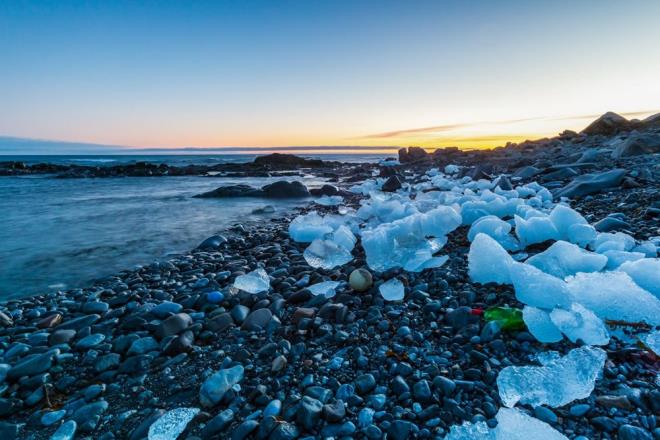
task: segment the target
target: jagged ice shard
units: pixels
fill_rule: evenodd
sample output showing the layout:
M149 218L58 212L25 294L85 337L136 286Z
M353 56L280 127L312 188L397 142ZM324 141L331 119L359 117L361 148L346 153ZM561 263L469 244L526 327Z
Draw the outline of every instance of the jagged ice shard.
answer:
M493 215L487 215L489 216L482 217L473 222L468 233L468 240L473 241L477 234L483 233L489 236L498 242L503 247L508 250L517 250L519 246L518 241L513 236L509 234L512 228L511 224Z
M316 296L318 295L322 295L329 298L335 296L335 290L339 285L341 283L334 281L323 281L325 282L318 283L307 287L311 294Z
M575 343L578 339L589 345L597 345L602 346L608 344L610 339L608 330L602 320L596 316L593 312L585 308L581 304L573 303L568 311L558 308L553 310L550 314L551 322L570 340Z
M178 438L181 433L185 430L189 422L200 412L200 408L176 408L165 413L150 426L148 432L148 440L170 440Z
M552 343L557 342L563 339L562 333L552 321L548 312L544 310L529 306L525 306L522 311L523 319L530 333L539 341L545 343Z
M601 348L585 346L570 351L567 355L542 366L517 366L504 368L498 375L497 382L500 398L505 406L512 407L519 402L533 406L546 405L557 407L565 405L575 400L589 397L595 386L595 382L603 368L607 355Z
M270 279L264 268L259 268L247 274L237 276L234 282L234 287L243 291L254 294L270 290Z

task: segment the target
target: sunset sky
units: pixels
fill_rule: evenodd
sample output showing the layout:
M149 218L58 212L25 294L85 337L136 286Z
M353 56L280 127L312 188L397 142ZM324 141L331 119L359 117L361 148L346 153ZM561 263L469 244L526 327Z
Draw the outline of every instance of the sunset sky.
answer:
M481 147L555 134L566 128L579 130L608 109L634 118L660 112L660 1L360 1L68 1L0 1L0 136L147 147L173 147L362 145L367 146L407 145Z

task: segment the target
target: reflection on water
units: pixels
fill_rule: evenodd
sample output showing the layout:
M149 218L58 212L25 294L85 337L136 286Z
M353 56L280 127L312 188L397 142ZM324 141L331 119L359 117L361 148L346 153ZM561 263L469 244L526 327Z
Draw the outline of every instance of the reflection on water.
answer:
M268 217L250 214L254 209L269 204L276 208L275 216L292 207L304 204L306 200L220 199L194 199L193 195L227 184L242 183L260 186L275 180L267 178L240 179L191 177L85 179L58 179L41 176L0 177L0 298L42 293L56 288L81 286L93 279L105 276L138 264L147 264L160 257L190 249L202 240L236 222L264 219ZM305 178L304 182L309 186L320 185L319 179Z

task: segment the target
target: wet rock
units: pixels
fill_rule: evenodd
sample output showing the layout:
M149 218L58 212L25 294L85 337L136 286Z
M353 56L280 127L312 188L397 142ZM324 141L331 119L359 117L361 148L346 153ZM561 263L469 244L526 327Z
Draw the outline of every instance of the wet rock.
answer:
M192 322L192 318L186 313L177 313L164 320L159 326L156 332L157 336L162 339L168 336L177 335L182 331L188 328Z
M296 419L299 424L307 430L309 431L313 430L320 419L323 408L323 404L319 401L308 396L304 396L299 405L296 415Z
M207 379L201 386L199 395L201 404L206 407L211 407L219 403L227 392L236 384L240 382L243 379L244 369L242 365L238 365L227 369L220 370Z
M555 193L555 197L577 198L596 193L618 186L627 172L623 169L613 169L613 170L601 173L585 174L578 177Z
M249 314L241 326L242 330L253 331L259 330L266 327L266 326L273 316L271 310L263 308L265 309L259 309L254 311Z
M660 152L660 134L652 133L644 133L642 134L633 134L619 144L612 153L612 158L617 159L633 156L658 153Z
M627 131L631 129L631 124L627 119L613 112L607 112L594 121L581 132L588 135L605 135L607 136L616 134L623 131Z

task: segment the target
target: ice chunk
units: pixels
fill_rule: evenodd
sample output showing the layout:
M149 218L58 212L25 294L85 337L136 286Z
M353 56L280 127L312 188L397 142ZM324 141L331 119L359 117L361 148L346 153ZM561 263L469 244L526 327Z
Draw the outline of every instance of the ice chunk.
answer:
M615 250L604 251L603 254L607 259L606 270L613 270L617 268L622 264L626 262L633 262L644 258L644 254L636 252L632 252Z
M323 217L319 215L315 210L305 215L301 215L295 218L289 225L289 234L294 241L306 243L322 238L327 234L333 232L334 228L325 221Z
M593 245L595 251L599 253L603 253L610 250L627 251L631 250L635 246L635 242L634 238L627 234L620 232L614 233L599 233L595 239Z
M387 301L398 301L403 299L405 294L405 290L402 282L395 278L394 278L387 281L379 286L379 291L382 297Z
M168 411L159 418L149 427L148 434L148 440L170 440L178 438L181 433L185 430L189 422L200 412L200 408L177 408L172 410Z
M568 230L567 238L569 242L577 244L580 246L585 247L590 243L596 238L598 233L594 227L588 224L574 224L569 227Z
M337 195L333 196L329 196L325 195L314 201L316 203L323 206L335 206L340 204L343 203L343 197Z
M362 232L362 245L365 251L367 263L373 270L382 271L396 267L402 267L407 270L414 271L419 271L429 267L436 267L444 263L445 259L437 259L432 255L439 250L438 240L430 240L426 237L438 237L444 241L444 236L460 225L460 215L453 209L449 207L440 207L425 213L417 213L395 221L391 223L385 223L373 229L367 229Z
M333 241L327 240L316 239L307 247L303 254L306 261L309 265L315 268L329 269L346 264L353 259L351 252Z
M541 365L545 365L558 359L561 357L560 353L556 351L547 351L545 352L540 352L533 356L535 360L541 364Z
M264 268L259 268L247 274L237 276L234 282L234 287L243 291L254 294L270 290L270 279Z
M352 251L354 247L357 240L355 236L349 228L345 225L341 225L337 230L330 234L325 236L325 238L330 240L349 251Z
M608 262L608 258L606 256L586 251L574 244L563 241L557 241L544 251L528 259L526 263L536 267L546 273L559 278L564 278L570 275L574 275L579 272L593 272L602 270Z
M531 244L540 243L549 240L558 240L560 237L559 233L553 223L548 216L535 216L526 220L521 217L516 215L514 217L516 228L516 234L523 247Z
M535 267L525 263L513 263L510 268L510 276L515 292L516 298L523 303L532 306L547 309L552 309L556 307L568 308L573 301L567 285L564 281L551 275L545 273Z
M542 366L517 366L507 367L500 371L497 380L500 398L505 406L512 407L519 402L533 406L546 405L557 407L565 405L575 400L588 397L594 389L596 380L603 368L607 355L602 349L588 346L584 346L572 350L565 356Z
M548 424L540 420L530 416L516 409L508 408L501 408L496 416L498 423L497 427L494 429L496 433L496 440L568 440L568 438L553 428Z
M497 217L492 215L488 215L480 218L473 222L467 236L469 241L473 241L478 233L484 233L494 239L507 250L518 250L519 245L516 239L508 233L512 230L511 224L502 220Z
M339 286L340 282L330 281L323 281L325 282L318 283L307 287L307 288L313 296L322 295L328 298L332 297L336 294L335 289Z
M472 242L468 255L468 269L471 280L483 284L491 282L499 284L511 284L511 278L509 273L510 267L514 262L512 258L500 244L488 235L479 232Z
M449 164L445 166L444 171L445 174L455 174L459 172L461 167L457 165L451 164Z
M660 331L656 330L646 335L643 339L644 344L654 352L658 356L660 356Z
M575 342L579 339L588 345L607 345L610 339L609 334L602 320L596 316L593 312L585 308L581 304L573 303L569 310L559 309L554 309L550 314L550 318L556 327L571 341Z
M456 425L452 426L448 434L445 438L445 440L497 440L495 429L490 430L486 422L481 421L476 423L466 422L460 425Z
M570 239L569 234L570 228L575 225L588 225L587 221L580 213L569 207L564 205L558 204L554 208L549 215L550 219L558 232L560 239L566 240Z
M655 244L651 241L647 241L641 243L633 248L633 252L638 252L643 253L646 257L655 258L657 255L657 249Z
M660 300L650 293L635 284L628 274L624 272L597 272L593 273L581 273L566 279L568 287L575 301L585 306L602 319L617 320L623 320L629 322L646 322L651 325L660 325Z
M496 416L498 424L495 428L489 429L487 423L482 421L474 423L469 422L465 422L461 425L453 425L444 440L569 440L565 436L557 431L548 424L540 420L530 416L514 408L500 408Z
M628 274L637 285L651 293L660 299L660 259L654 258L647 258L623 263L618 269Z
M531 306L525 306L522 312L523 319L530 333L539 341L543 343L552 343L557 342L563 339L562 334L552 321L548 312Z

